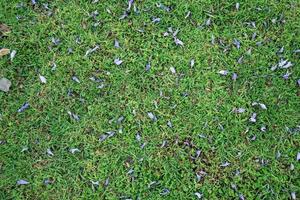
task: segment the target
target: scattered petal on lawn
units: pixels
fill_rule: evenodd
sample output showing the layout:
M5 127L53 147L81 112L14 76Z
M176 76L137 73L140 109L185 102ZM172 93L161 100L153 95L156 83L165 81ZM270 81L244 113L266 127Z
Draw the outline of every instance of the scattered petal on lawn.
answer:
M3 49L0 49L0 57L7 55L10 53L10 49L5 48L1 48Z
M5 78L1 78L0 81L0 91L7 92L9 91L11 85L11 81Z
M174 38L174 41L177 46L184 46L184 43L180 40L178 38Z
M141 136L139 132L136 134L136 139L139 143L141 140Z
M160 3L156 3L156 6L159 8L168 12L172 11L171 10L170 8Z
M157 121L157 117L151 112L149 112L147 113L149 118L153 121Z
M197 192L195 193L194 193L198 199L201 199L203 196L204 195L198 192Z
M12 62L17 52L15 51L17 50L13 50L10 54L10 58L11 62Z
M300 79L297 80L297 84L300 88Z
M172 74L176 74L176 71L174 67L170 67L170 70Z
M300 152L298 152L297 155L296 160L299 161L300 161Z
M241 46L240 41L235 38L234 37L233 43L236 47L237 48L239 49Z
M107 187L108 186L110 181L109 182L109 178L107 178L104 183L104 186Z
M114 47L116 48L120 48L119 42L116 38L114 41Z
M167 126L170 128L174 127L173 126L171 121L170 120L167 122Z
M166 146L167 142L166 140L163 140L162 145L160 147L162 148Z
M85 58L86 57L90 54L94 52L100 48L99 44L98 46L97 44L94 48L90 49L87 50L85 54Z
M128 12L131 8L133 4L134 0L128 0L128 5L127 10Z
M107 139L108 136L105 134L101 135L99 138L99 142L102 142Z
M234 108L233 112L236 113L241 114L239 113L243 113L247 110L244 108Z
M51 69L51 71L55 71L57 67L56 63L53 63Z
M286 69L292 67L293 65L290 61L286 60L280 60L279 64L278 62L278 67L281 69Z
M236 73L233 73L232 76L232 80L235 81L237 80L238 76Z
M211 18L208 18L205 23L206 26L210 26L211 24Z
M124 116L120 116L117 120L117 124L121 124L125 118Z
M191 59L190 63L190 67L192 67L193 68L195 64L195 60L193 59Z
M298 49L296 50L292 51L295 53L300 53L300 49Z
M263 132L266 132L267 130L266 126L263 126L259 129Z
M77 115L69 111L67 111L67 112L71 118L77 121L81 120L79 119L81 118Z
M37 1L36 3L36 0L31 0L32 5L36 5Z
M78 83L80 83L80 79L79 81L78 77L74 76L72 76L72 80Z
M143 149L146 145L148 143L145 143L141 144L141 149Z
M41 83L46 84L47 82L47 80L44 76L40 75L39 74L39 78L41 82Z
M54 180L50 178L51 179L46 179L44 180L44 184L47 185L54 183Z
M226 167L230 165L230 163L228 162L224 162L226 163L223 163L219 166L223 167Z
M284 46L280 48L277 52L278 54L282 54L284 51Z
M117 57L114 61L115 64L119 66L120 65L124 62L118 58Z
M253 123L257 122L256 121L257 114L255 113L253 113L250 118L249 121Z
M145 70L148 71L151 69L151 66L150 62L148 62L145 67Z
M166 188L164 189L159 193L164 196L169 194L171 192Z
M241 194L239 196L239 200L245 200L244 196Z
M157 23L161 21L161 18L157 18L155 17L153 18L152 19L152 23Z
M291 74L291 73L288 72L282 76L283 78L283 79L287 80Z
M252 105L253 106L259 105L261 109L266 110L267 110L267 108L265 104L256 102L253 102Z
M47 149L47 154L50 156L54 156L53 151L52 153L51 149Z
M25 180L21 180L23 179L17 181L17 185L25 185L29 184L29 182Z
M68 151L70 151L70 153L75 154L76 152L80 152L81 151L77 148L72 148Z
M242 56L236 61L240 64L244 63L243 62L244 56Z
M61 39L52 37L51 39L52 43L56 46L60 44L60 40Z
M22 107L18 109L18 111L19 113L24 111L24 110L28 109L30 105L28 104L30 103L26 102L21 106Z
M218 73L221 75L225 76L228 75L229 72L226 70L220 70Z

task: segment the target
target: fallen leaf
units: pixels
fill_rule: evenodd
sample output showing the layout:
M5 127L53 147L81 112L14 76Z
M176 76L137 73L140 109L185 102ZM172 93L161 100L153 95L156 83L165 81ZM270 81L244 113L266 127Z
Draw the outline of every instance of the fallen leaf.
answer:
M10 33L11 31L9 27L5 24L0 24L0 32L4 35L6 35Z
M11 85L11 81L9 81L9 80L5 78L1 78L0 81L0 90L4 92L8 92Z
M1 50L0 48L0 57L4 56L10 53L10 50L6 48L2 48Z

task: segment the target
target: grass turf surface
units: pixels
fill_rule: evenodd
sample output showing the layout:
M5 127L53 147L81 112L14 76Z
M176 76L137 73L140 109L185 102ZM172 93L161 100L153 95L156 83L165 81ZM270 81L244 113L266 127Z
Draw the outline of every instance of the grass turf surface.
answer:
M238 10L234 1L210 1L192 0L160 1L165 7L155 5L158 1L136 1L125 19L119 19L128 6L127 2L114 0L92 3L88 1L40 1L34 6L28 2L22 4L18 1L2 0L0 4L0 22L7 24L12 32L6 37L1 37L0 46L18 51L13 61L7 56L0 58L0 78L5 77L13 81L9 93L0 92L0 199L7 199L154 199L197 199L201 193L204 199L285 199L292 198L291 192L300 195L300 165L296 158L299 148L300 103L299 98L300 91L297 81L300 77L299 60L300 54L294 51L300 48L300 1L241 1ZM288 59L294 65L287 69L270 70L281 59ZM176 45L169 27L180 32L175 36L183 42L184 46ZM27 101L31 106L22 112L16 112ZM101 47L85 57L86 51L97 45ZM251 104L257 101L267 106L266 110ZM256 123L251 123L249 119L253 113L257 113ZM245 108L245 112L238 114L233 112L234 108ZM28 181L28 185L18 185L17 181L22 179ZM220 70L229 70L228 76L219 75ZM74 120L67 112L80 116L80 120ZM124 62L118 66L113 62L117 57ZM46 84L41 83L39 74L48 79ZM113 47L115 38L120 42L120 48ZM233 73L238 73L237 81L230 78ZM109 135L114 135L100 142L99 138ZM282 76L288 72L292 74L285 80ZM151 63L150 70L145 70L146 63ZM73 75L77 77L81 83L72 80ZM93 76L103 82L91 81ZM196 62L192 68L190 63L193 58ZM277 53L283 45L285 51ZM53 62L58 66L52 71ZM80 152L71 153L76 147ZM72 48L73 53L68 53L68 48ZM234 39L240 41L240 49L237 43ZM242 62L236 62L242 56Z

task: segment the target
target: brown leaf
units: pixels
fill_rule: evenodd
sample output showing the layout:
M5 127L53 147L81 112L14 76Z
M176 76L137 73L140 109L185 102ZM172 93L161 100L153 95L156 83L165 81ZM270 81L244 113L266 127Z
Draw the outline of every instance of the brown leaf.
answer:
M10 29L6 24L0 23L0 32L4 35L6 35L10 33L12 31Z
M10 49L9 49L4 48L0 49L0 57L1 57L10 53Z

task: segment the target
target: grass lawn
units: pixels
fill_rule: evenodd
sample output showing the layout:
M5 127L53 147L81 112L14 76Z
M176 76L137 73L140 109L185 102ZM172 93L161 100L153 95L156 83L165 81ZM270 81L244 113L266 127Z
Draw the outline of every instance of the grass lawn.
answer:
M300 0L290 0L217 1L209 0L137 0L133 2L125 0L50 0L25 1L19 0L0 0L0 48L3 54L0 58L0 79L5 77L12 82L8 92L0 91L0 199L125 199L129 200L158 199L298 199L300 195ZM3 52L5 48L10 50L10 54Z

